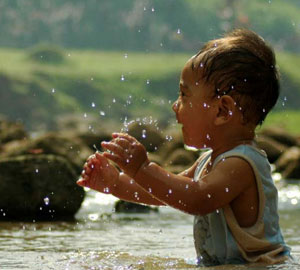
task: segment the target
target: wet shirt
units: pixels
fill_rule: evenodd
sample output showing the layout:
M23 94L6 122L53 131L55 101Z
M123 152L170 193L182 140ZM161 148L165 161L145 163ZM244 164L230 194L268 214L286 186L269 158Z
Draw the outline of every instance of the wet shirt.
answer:
M228 205L204 216L195 216L194 223L194 239L198 263L206 266L222 264L238 264L250 262L261 262L271 264L285 261L290 255L290 249L285 243L279 226L278 207L278 193L272 179L270 165L267 159L265 152L250 145L240 145L218 156L214 162L213 167L219 162L225 158L232 157L239 157L245 159L251 166L255 175L259 196L259 211L257 221L253 226L245 228L240 227L229 204ZM194 180L198 182L202 171L210 160L212 151L207 151L200 160L194 175Z

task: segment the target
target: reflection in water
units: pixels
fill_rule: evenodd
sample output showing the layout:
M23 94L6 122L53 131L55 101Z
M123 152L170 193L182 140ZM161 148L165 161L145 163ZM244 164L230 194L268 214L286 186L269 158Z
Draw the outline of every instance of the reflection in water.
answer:
M245 269L249 270L256 269L299 269L299 265L295 262L290 262L285 265L278 265L269 267L259 266L222 266L210 268L196 268L192 232L193 217L167 207L161 208L159 213L143 214L115 214L113 208L113 204L116 199L109 195L104 195L89 190L88 195L76 217L76 222L6 222L0 223L0 250L1 254L0 261L1 269L28 269L37 270L44 269L67 270L88 269L92 270L103 269L134 270L159 269L204 269L208 270L219 269ZM280 197L279 204L282 229L286 240L291 247L297 262L300 257L300 238L298 234L300 215L299 204L294 204L294 199L299 199L300 193L298 186L288 185L280 188Z

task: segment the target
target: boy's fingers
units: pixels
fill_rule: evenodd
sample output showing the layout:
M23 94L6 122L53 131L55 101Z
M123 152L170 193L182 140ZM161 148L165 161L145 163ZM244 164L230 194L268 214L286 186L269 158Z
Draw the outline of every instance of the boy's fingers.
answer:
M116 155L118 155L123 156L124 152L123 148L119 145L115 143L111 142L103 142L102 145L102 147L112 152ZM107 155L103 155L106 157L107 157Z
M87 186L87 181L84 179L80 178L76 183L80 186Z
M87 167L85 170L85 174L90 174L91 170L92 170L91 167ZM91 166L93 165L92 163Z
M113 136L111 137L116 138L122 138L127 140L132 143L137 142L137 140L133 137L126 133L113 133Z
M105 154L103 154L105 158L107 158L119 165L122 165L123 163L123 159L121 158L117 155L106 152L103 153Z

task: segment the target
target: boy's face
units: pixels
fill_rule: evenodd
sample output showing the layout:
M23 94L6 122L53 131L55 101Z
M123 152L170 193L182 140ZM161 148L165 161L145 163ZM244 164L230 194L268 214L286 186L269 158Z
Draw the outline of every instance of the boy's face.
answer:
M213 129L214 101L209 95L212 90L210 86L199 80L199 73L192 70L191 66L192 60L191 58L183 68L181 75L179 87L180 87L179 97L173 104L172 108L176 114L177 122L182 125L182 130L184 142L186 145L198 148L203 148L210 147L213 137L212 133Z

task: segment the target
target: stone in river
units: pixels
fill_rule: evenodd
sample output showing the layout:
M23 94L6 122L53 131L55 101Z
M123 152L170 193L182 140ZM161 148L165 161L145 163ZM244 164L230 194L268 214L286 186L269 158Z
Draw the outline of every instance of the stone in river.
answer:
M0 159L0 220L61 220L72 219L75 214L79 209L84 198L84 190L76 184L77 174L73 167L65 158L52 155L24 155L22 156L12 157Z

